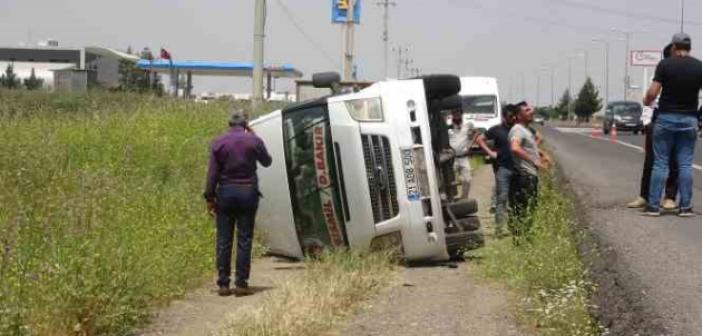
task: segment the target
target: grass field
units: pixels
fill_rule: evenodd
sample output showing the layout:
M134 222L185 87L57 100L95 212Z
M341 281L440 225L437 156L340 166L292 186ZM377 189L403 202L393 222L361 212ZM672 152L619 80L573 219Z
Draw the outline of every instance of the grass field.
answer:
M0 335L65 335L124 334L143 321L150 306L182 294L186 289L200 283L213 272L213 224L205 213L202 197L208 142L216 134L226 129L228 106L220 104L199 104L132 94L92 93L79 95L0 91L0 282Z

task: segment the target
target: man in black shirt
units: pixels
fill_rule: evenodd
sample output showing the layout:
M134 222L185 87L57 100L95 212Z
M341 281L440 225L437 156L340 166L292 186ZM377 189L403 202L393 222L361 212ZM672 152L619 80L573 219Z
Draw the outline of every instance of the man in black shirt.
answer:
M690 55L691 41L690 36L682 32L674 35L672 42L673 46L671 58L665 59L658 64L653 82L644 99L644 105L651 106L660 92L658 114L653 130L654 165L652 175L646 214L650 216L660 216L660 200L664 184L669 172L669 159L671 155L677 157L679 170L678 187L680 193L679 216L684 217L694 216L691 205L692 196L694 148L697 140L698 124L698 97L702 84L702 63Z
M512 114L516 113L517 106L511 104L506 106L505 110L502 115L502 124L491 127L485 134L481 134L476 141L482 149L493 161L493 169L495 176L496 209L495 210L495 235L500 237L503 233L504 225L507 221L508 211L507 205L509 193L509 188L512 172L512 162L509 137L508 136L510 129L513 124ZM486 140L492 140L494 149L487 145Z
M630 208L644 208L647 206L654 159L653 146L653 126L658 115L658 108L655 108L649 122L645 125L644 132L645 136L644 147L644 163L640 185L640 190L639 197L626 205ZM669 163L669 174L666 181L665 194L665 198L662 204L663 210L668 211L672 211L676 209L675 201L678 193L677 187L678 181L677 161L675 157L671 155ZM672 44L668 44L663 51L664 60L672 56Z

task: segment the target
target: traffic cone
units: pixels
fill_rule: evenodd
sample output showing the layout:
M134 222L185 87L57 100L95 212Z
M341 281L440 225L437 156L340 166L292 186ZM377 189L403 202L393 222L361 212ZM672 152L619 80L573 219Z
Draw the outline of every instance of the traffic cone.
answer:
M613 124L612 127L611 132L611 136L610 138L611 142L616 142L617 140L617 131L616 124Z
M596 127L592 127L591 136L593 138L599 138L601 134L601 132L600 128Z

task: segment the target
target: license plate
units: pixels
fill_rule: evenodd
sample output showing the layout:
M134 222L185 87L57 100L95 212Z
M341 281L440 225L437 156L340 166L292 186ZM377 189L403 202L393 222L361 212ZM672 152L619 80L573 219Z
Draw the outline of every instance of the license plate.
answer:
M629 127L634 127L637 125L634 123L627 123L626 126Z
M412 148L402 149L402 153L403 169L405 179L405 183L407 195L409 201L419 201L421 197L419 190L415 168L414 163L414 154Z

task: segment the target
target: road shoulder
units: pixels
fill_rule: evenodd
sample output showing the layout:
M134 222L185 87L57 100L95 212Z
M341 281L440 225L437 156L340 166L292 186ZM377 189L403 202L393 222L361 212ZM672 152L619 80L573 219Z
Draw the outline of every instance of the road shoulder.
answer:
M529 335L520 329L514 314L514 300L508 291L496 284L489 283L479 278L478 268L472 261L458 264L458 268L450 268L445 265L437 265L430 267L420 267L404 268L401 273L401 279L397 284L374 299L364 304L359 313L351 317L337 334L344 335L482 335L490 336L517 335ZM492 230L492 215L488 214L494 179L490 166L483 166L473 172L472 193L479 201L481 221L487 231Z

